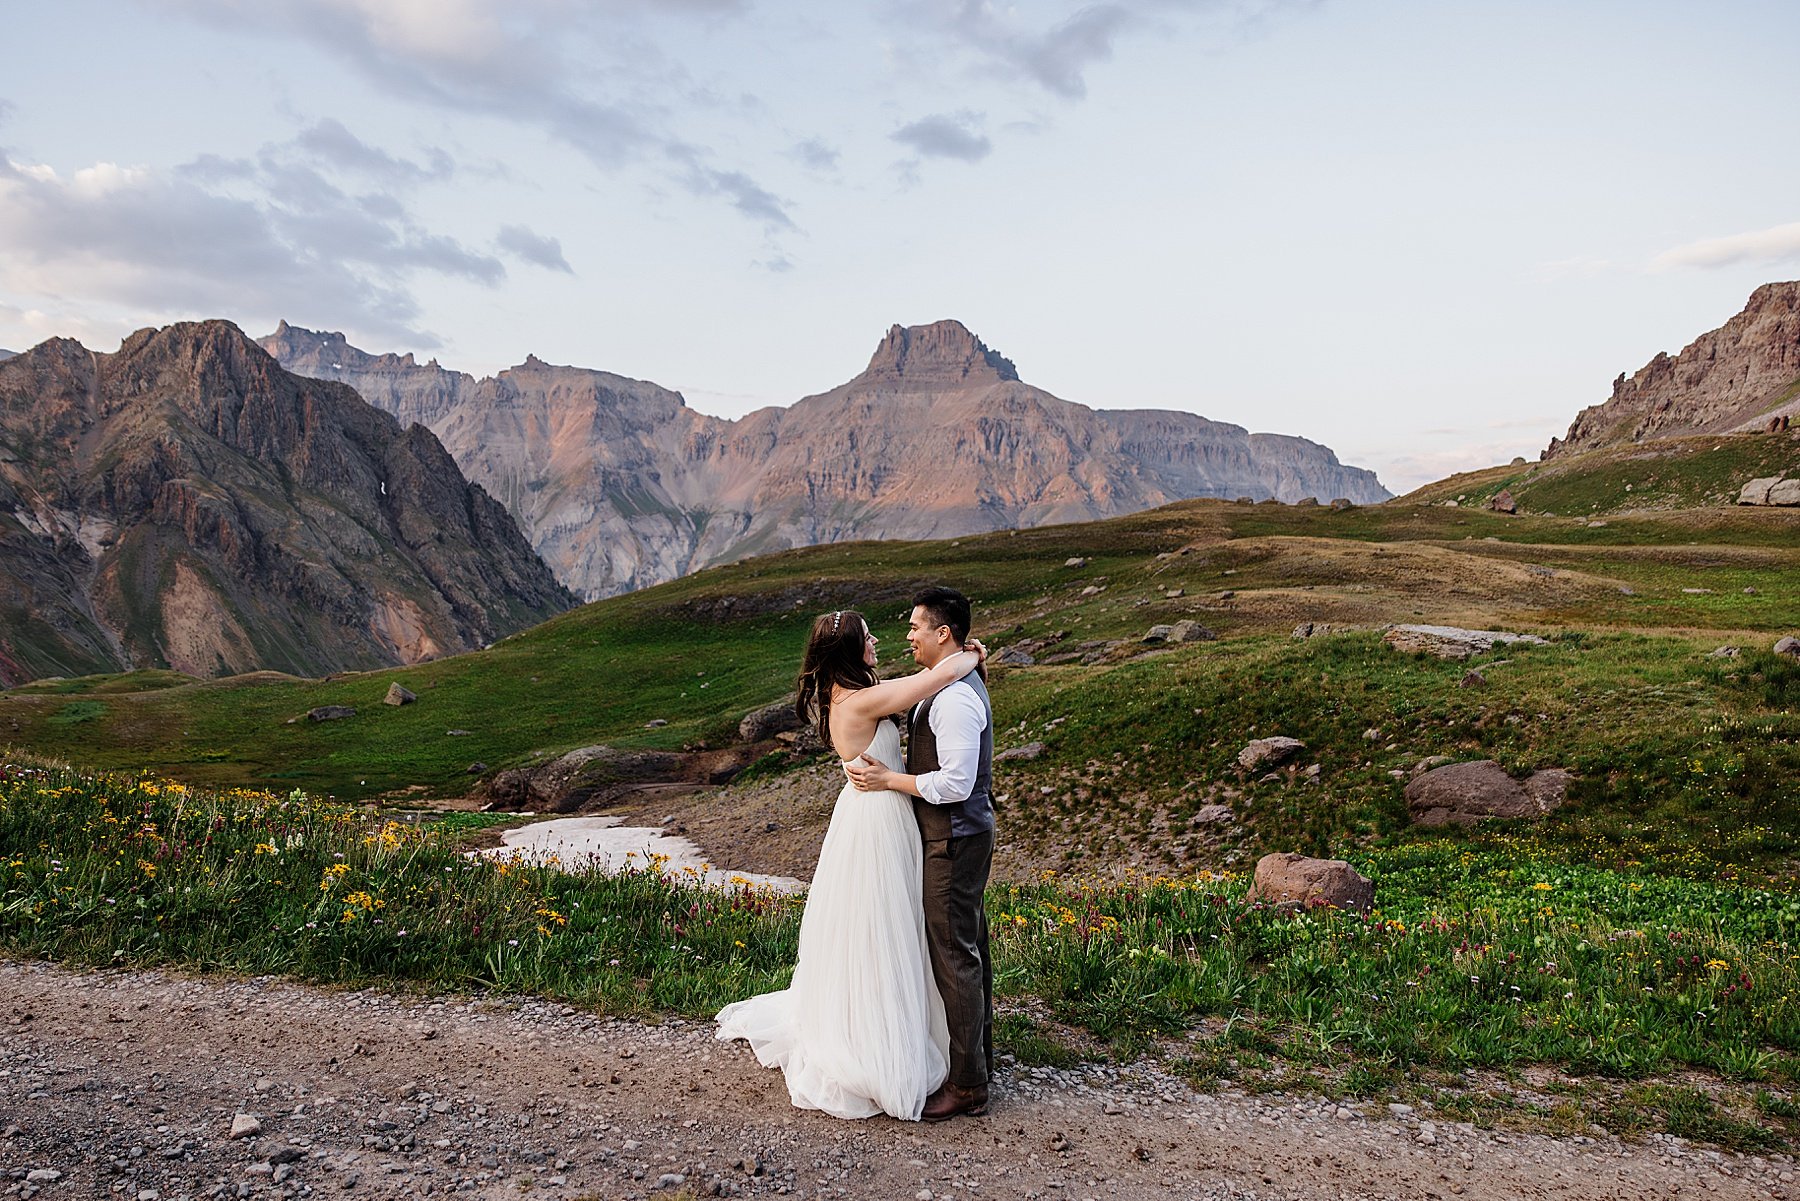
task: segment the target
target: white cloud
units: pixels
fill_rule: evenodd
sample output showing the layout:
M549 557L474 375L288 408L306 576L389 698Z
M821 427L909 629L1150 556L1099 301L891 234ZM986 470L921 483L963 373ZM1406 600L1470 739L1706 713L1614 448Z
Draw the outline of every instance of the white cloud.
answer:
M222 316L245 322L311 313L364 332L428 347L436 340L416 327L421 309L411 289L416 276L435 274L495 285L506 275L500 260L462 247L455 239L421 229L393 197L349 195L307 164L270 154L257 163L214 161L190 170L166 173L108 163L93 164L65 178L49 167L0 159L0 255L0 289L39 310L121 309L159 320Z
M544 131L607 171L635 164L668 170L675 183L697 197L719 197L766 228L793 228L785 203L741 168L715 165L712 152L672 132L669 112L684 102L685 70L640 38L623 36L622 8L705 16L736 9L729 0L695 0L659 5L630 0L599 6L574 0L198 0L152 0L224 28L303 39L355 69L374 86L412 102L443 110L480 115Z
M1761 230L1696 241L1667 250L1651 261L1652 270L1661 271L1680 268L1716 268L1741 264L1772 265L1800 260L1800 221Z

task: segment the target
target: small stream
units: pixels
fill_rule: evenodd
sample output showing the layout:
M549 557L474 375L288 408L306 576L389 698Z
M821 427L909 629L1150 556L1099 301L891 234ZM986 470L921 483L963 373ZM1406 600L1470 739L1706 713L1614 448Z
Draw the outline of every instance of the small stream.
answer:
M610 815L565 818L539 822L501 832L503 845L472 853L499 858L522 856L540 863L554 858L557 865L569 871L598 870L610 873L648 866L651 855L666 856L661 873L679 879L685 874L709 887L729 889L747 884L786 893L804 891L805 883L794 878L733 871L712 865L692 841L653 827L629 827L621 825L622 817Z

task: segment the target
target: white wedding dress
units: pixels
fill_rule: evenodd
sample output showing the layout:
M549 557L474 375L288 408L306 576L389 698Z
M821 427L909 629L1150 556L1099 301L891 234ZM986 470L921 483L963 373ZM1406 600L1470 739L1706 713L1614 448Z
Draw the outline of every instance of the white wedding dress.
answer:
M793 1105L853 1120L884 1113L906 1120L918 1120L926 1098L947 1078L948 1034L943 1004L932 977L922 911L922 847L910 796L895 791L861 792L847 782L835 805L803 912L796 965L789 988L729 1004L717 1014L718 1040L747 1039L762 1065L782 1068ZM882 721L867 753L896 771L901 768L899 731L892 722Z

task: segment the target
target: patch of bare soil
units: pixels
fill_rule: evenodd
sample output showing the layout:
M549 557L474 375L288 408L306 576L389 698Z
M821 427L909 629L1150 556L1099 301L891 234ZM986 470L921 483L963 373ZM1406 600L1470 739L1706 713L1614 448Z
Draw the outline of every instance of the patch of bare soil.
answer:
M405 997L328 991L271 980L188 979L147 971L78 972L37 963L0 963L0 1159L16 1197L266 1198L556 1195L619 1198L725 1196L1285 1199L1468 1198L1790 1197L1791 1162L1695 1150L1667 1137L1645 1143L1493 1133L1371 1104L1234 1093L1198 1094L1147 1064L1055 1070L1002 1062L989 1115L930 1127L883 1118L851 1123L790 1107L779 1073L760 1068L744 1046L717 1044L708 1023L634 1024L534 1000Z
M621 814L627 825L661 827L695 842L715 866L735 871L811 880L822 840L845 778L835 759L826 758L784 774L747 783L638 794L598 812ZM1063 867L1060 852L1022 839L1009 831L1005 800L1000 799L999 841L993 863L994 880L1022 882L1035 879L1043 869ZM1003 769L996 775L997 791L1004 797L1007 783Z

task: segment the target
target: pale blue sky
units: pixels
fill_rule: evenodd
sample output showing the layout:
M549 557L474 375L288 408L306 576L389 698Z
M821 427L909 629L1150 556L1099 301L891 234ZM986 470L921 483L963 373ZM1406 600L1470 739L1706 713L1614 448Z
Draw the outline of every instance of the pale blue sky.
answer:
M1023 379L1095 408L1164 407L1321 440L1400 491L1450 471L1535 453L1624 372L1728 319L1758 283L1800 276L1800 155L1795 134L1800 7L1789 3L1257 2L900 0L834 5L725 0L66 0L7 6L9 54L0 90L0 343L16 350L57 333L109 350L131 328L222 315L261 335L281 318L484 374L533 354L679 387L697 409L731 415L829 388L858 371L887 325L957 317L1017 364Z

